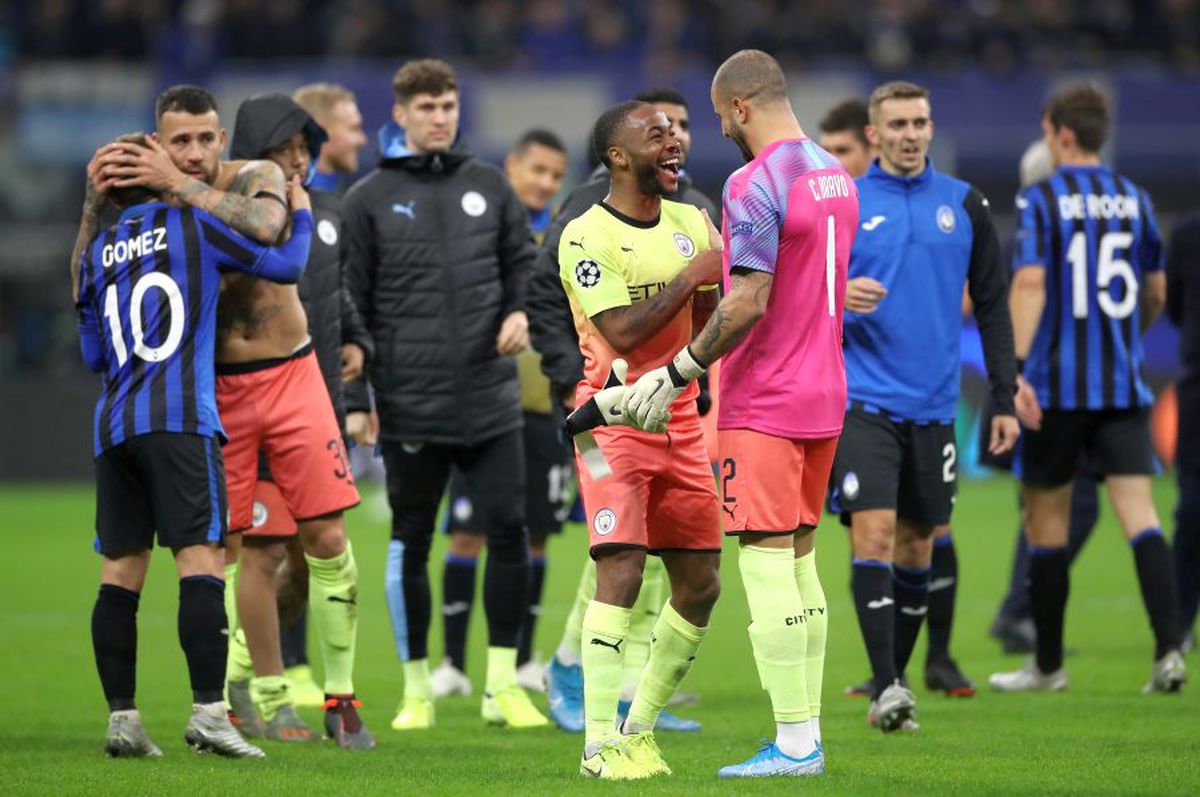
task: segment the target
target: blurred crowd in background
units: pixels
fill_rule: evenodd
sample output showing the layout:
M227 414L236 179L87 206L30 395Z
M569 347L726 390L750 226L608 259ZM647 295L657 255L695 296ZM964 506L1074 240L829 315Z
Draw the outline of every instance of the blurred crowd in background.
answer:
M599 68L610 62L639 59L667 65L718 62L731 51L749 46L770 50L789 66L864 58L874 69L895 70L918 67L954 69L973 64L996 74L1028 67L1049 68L1103 65L1115 56L1168 64L1181 70L1200 70L1200 0L652 0L214 0L41 0L6 4L7 56L19 58L82 58L153 59L186 63L194 69L223 58L401 57L429 52L482 65L538 69Z

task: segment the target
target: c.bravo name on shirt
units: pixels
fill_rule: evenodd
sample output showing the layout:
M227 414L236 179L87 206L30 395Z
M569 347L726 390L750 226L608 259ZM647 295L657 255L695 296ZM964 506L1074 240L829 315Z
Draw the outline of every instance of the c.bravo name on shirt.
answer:
M133 237L127 240L119 240L114 243L104 246L102 250L102 264L104 268L110 268L117 264L154 252L167 250L166 227L158 227L144 232L139 236Z
M1061 218L1082 220L1086 218L1099 219L1137 219L1141 216L1137 197L1120 194L1115 195L1105 194L1082 194L1077 193L1057 196Z
M848 176L842 172L837 174L820 175L808 179L808 185L815 201L820 201L830 198L849 198L851 194Z

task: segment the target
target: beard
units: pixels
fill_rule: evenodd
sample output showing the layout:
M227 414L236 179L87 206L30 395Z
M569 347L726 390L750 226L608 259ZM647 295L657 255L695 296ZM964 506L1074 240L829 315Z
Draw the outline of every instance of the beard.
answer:
M737 146L744 159L747 163L753 160L755 156L748 147L743 131L735 126L731 126L729 137Z
M652 161L634 162L633 173L638 191L642 194L660 196L665 196L669 193L664 189L658 177L657 163Z

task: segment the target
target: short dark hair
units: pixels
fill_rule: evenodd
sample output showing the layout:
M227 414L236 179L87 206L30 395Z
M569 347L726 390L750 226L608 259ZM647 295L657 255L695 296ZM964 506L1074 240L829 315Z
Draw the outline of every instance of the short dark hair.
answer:
M539 145L566 155L566 148L561 138L555 132L541 128L535 128L527 131L520 136L511 149L512 154L523 155L532 145Z
M922 99L928 100L930 95L928 89L912 82L896 80L879 85L871 94L868 103L868 112L872 124L877 117L883 103L889 100Z
M396 102L403 104L420 94L440 95L449 91L457 91L458 83L454 68L445 60L428 58L413 60L406 63L394 74L392 86Z
M869 123L869 115L866 103L857 98L850 98L839 103L829 110L819 123L819 130L824 133L833 133L847 131L851 132L859 142L865 146L869 143L866 137L865 128Z
M788 101L786 78L778 61L766 52L754 49L744 49L735 53L723 62L713 78L714 91L718 98L724 101L736 98L756 100L760 103L770 105Z
M686 98L682 93L675 89L667 87L653 87L635 94L633 100L654 104L668 104L681 106L688 110L689 106Z
M604 166L611 168L611 162L607 151L612 144L617 134L625 125L627 117L634 111L649 104L638 100L630 100L611 107L604 111L598 119L593 130L592 143L591 147L595 156Z
M109 190L109 197L118 207L125 208L159 199L158 195L146 187L140 186L133 186L129 187L114 187ZM118 143L133 144L142 147L148 147L146 134L141 132L122 134L114 140Z
M156 100L155 120L160 120L165 112L183 112L194 115L199 115L218 111L217 101L212 93L199 86L184 84L180 84L170 87L159 94Z
M1066 128L1074 132L1080 149L1090 153L1098 153L1107 139L1110 123L1110 105L1107 97L1097 84L1087 83L1069 86L1055 93L1047 103L1044 112L1055 130Z

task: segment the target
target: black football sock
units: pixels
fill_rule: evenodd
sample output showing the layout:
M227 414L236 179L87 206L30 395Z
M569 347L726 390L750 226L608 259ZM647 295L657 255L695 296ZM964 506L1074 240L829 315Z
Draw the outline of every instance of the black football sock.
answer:
M882 690L898 678L895 666L895 630L893 584L890 564L876 560L854 559L852 565L852 591L857 614L873 675L872 699L877 698Z
M1200 476L1182 471L1178 473L1179 497L1175 513L1176 528L1172 548L1172 555L1176 576L1176 587L1179 594L1180 618L1180 629L1185 632L1193 627L1200 605Z
M1028 549L1032 610L1037 636L1036 660L1039 670L1044 674L1052 673L1062 668L1063 652L1063 632L1066 606L1069 590L1069 576L1068 553L1066 547L1040 547L1029 545Z
M999 617L1012 622L1028 619L1032 616L1032 606L1029 591L1029 556L1024 525L1019 527L1011 570L1009 588L999 611Z
M893 565L893 591L895 602L895 664L897 674L904 674L926 615L930 577L930 568L915 569Z
M228 632L224 601L224 581L211 576L191 576L180 579L180 596L178 614L178 636L187 661L194 702L202 704L222 701L228 650Z
M443 576L443 601L442 605L445 655L457 669L465 672L466 666L465 657L470 617L475 595L477 559L447 554Z
M949 644L953 622L957 587L958 563L952 536L947 535L934 540L928 591L928 643L927 662L950 660Z
M102 686L110 711L130 710L135 708L137 637L137 614L140 597L138 593L112 584L101 584L93 611L91 629L95 659Z
M1179 648L1181 640L1179 606L1176 590L1174 569L1171 560L1171 554L1160 528L1148 528L1139 533L1130 541L1134 554L1138 578L1143 599L1155 637L1155 660L1159 659L1170 650Z
M281 647L283 662L285 668L308 665L307 648L307 606L301 609L298 617L291 625L281 630Z
M530 661L532 654L532 646L537 619L541 611L541 600L546 569L546 556L531 557L530 568L529 608L522 626L517 658L517 665L521 666Z

